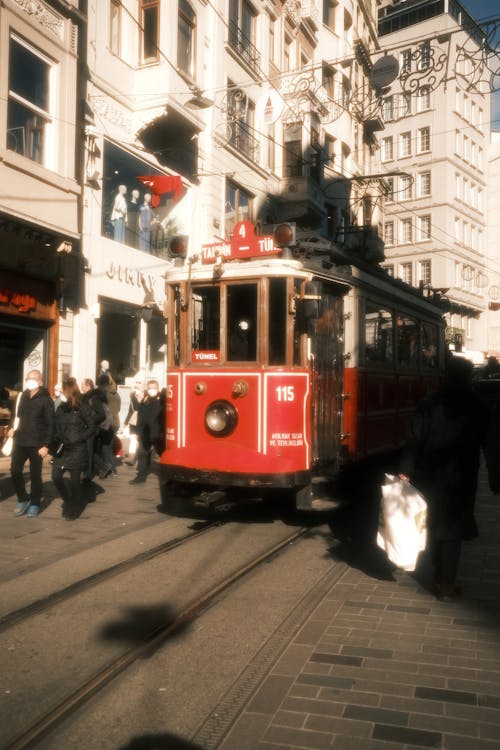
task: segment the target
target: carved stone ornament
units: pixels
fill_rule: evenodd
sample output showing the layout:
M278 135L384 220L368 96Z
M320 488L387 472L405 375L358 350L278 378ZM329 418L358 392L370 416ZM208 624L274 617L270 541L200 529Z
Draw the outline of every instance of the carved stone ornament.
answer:
M47 29L60 39L63 39L64 33L64 22L62 17L57 14L44 3L39 0L13 0L26 14L34 17Z

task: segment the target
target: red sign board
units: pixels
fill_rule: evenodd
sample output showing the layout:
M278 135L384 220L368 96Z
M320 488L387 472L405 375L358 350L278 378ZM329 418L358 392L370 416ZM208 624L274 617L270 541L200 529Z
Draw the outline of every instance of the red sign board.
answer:
M201 259L203 263L215 263L219 257L228 260L257 257L280 254L282 249L274 245L274 241L272 235L260 236L255 235L254 225L249 221L241 221L236 224L233 230L232 239L228 242L220 242L201 245Z

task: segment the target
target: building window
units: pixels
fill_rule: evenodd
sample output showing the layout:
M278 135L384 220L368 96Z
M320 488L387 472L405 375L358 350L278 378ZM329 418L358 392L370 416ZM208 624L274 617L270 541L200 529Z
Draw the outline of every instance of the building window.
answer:
M293 123L286 126L284 132L284 141L283 146L284 150L283 159L285 177L295 177L302 176L304 163L302 152L302 125L299 123Z
M196 16L189 3L185 0L179 0L178 27L177 50L177 64L179 69L191 77L195 79L195 36Z
M387 122L394 120L394 100L393 96L389 96L384 99L383 104L383 119Z
M412 50L409 48L404 50L400 54L400 72L410 72L412 65Z
M242 90L237 88L229 81L228 90L228 108L230 133L229 144L244 155L254 161L258 159L258 142L253 135L254 127L255 104L246 96Z
M335 30L335 18L337 3L335 0L323 0L323 22L327 27L333 31Z
M159 57L158 38L159 40L159 0L141 0L141 18L142 40L142 62L146 63L158 61Z
M275 63L276 61L276 23L275 18L269 17L269 58L270 62Z
M401 93L399 100L399 117L403 117L407 116L411 114L411 94L407 93Z
M384 227L384 241L385 245L390 246L394 245L394 222L390 221L386 221Z
M418 153L426 152L430 150L430 128L428 127L418 128L417 135L417 147Z
M111 52L120 57L121 51L121 0L110 0L110 25L109 44Z
M7 148L20 154L40 164L47 165L48 138L52 117L50 111L50 86L53 64L40 53L17 38L11 37L9 53L9 91L7 125Z
M394 200L394 177L388 177L390 178L385 178L386 188L386 201L391 202L395 201Z
M400 192L401 200L408 200L412 198L412 187L413 177L409 176L404 176L400 177Z
M336 140L332 135L325 134L324 146L325 158L325 167L327 172L331 172L335 170L336 148Z
M255 11L252 5L246 0L230 0L229 9L229 43L233 50L238 53L247 64L254 68L259 66L260 56L255 46Z
M431 239L431 219L430 215L418 216L418 241L425 241Z
M429 171L419 173L418 178L418 197L424 197L431 195L431 172Z
M381 157L383 161L390 160L394 158L393 140L393 136L388 136L381 139Z
M430 86L422 86L418 94L417 99L417 111L420 112L430 109Z
M400 138L400 157L406 157L411 155L411 132L407 132L401 133Z
M400 263L400 277L402 280L404 282L411 285L413 277L412 274L412 262Z
M419 64L418 66L419 70L426 70L430 66L431 54L430 41L426 40L419 45Z
M400 229L400 238L402 243L408 243L412 242L412 220L409 218L401 220Z
M231 237L234 226L237 222L247 220L252 220L252 195L246 191L235 183L229 180L226 182L225 203L225 236L228 240Z
M431 285L431 260L421 260L419 263L419 280L422 284L427 285Z

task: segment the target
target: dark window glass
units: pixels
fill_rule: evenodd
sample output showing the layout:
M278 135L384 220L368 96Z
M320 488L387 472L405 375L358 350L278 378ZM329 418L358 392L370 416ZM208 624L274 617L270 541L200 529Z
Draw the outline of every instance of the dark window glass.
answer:
M366 306L365 315L365 363L376 363L387 366L393 366L393 329L394 325L392 312L377 305L368 302Z
M416 320L407 316L399 315L397 319L397 342L398 362L400 366L416 368L419 362L419 345L418 324Z
M287 334L286 330L287 318L287 301L286 284L287 280L284 278L271 278L269 281L269 365L282 365L286 363L286 348Z
M157 2L143 3L142 21L143 31L143 60L145 61L158 59L159 54L158 47L159 17L159 6Z
M220 350L220 291L219 287L197 287L193 289L191 302L192 310L192 347L193 351L200 350Z
M194 77L194 44L195 38L194 34L195 26L195 15L189 4L184 0L180 0L179 7L178 29L177 52L177 66L184 72L193 77Z
M258 297L256 284L234 284L227 286L227 328L228 332L227 351L227 360L232 361L256 361L257 329L257 301Z
M26 100L37 108L48 111L49 101L49 83L50 67L46 62L11 38L9 62L9 88L11 92Z

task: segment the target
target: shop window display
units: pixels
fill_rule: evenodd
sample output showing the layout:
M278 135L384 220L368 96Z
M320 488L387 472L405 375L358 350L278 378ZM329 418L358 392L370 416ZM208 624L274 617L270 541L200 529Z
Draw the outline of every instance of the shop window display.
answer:
M179 233L179 229L168 216L182 195L183 189L181 177L176 175L167 175L112 143L106 141L104 145L103 162L104 177L103 184L102 217L102 234L117 242L160 257L166 257L169 237Z

